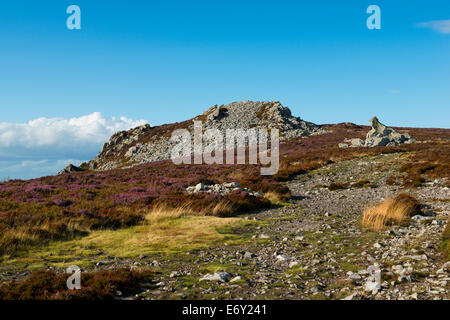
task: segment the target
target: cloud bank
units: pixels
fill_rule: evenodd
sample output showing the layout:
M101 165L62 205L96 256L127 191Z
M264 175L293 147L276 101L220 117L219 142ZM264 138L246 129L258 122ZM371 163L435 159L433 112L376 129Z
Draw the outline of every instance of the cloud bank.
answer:
M107 118L97 112L77 118L66 119L60 118L38 118L25 123L16 124L14 123L0 122L0 179L7 177L22 178L27 178L56 173L69 163L78 163L91 159L100 151L101 147L114 132L125 130L147 123L145 120L135 120L124 117L118 118L113 117Z
M439 33L446 34L450 34L450 20L436 20L432 21L424 22L417 24L418 27L431 29Z

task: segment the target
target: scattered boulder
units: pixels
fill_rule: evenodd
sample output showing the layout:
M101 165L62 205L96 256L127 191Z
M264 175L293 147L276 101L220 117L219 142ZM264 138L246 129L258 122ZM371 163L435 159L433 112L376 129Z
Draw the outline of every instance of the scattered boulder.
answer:
M367 291L371 291L373 295L374 294L381 290L381 286L380 283L371 278L369 278L366 282L364 286L364 290Z
M407 144L416 142L417 141L408 134L403 134L399 133L393 129L385 126L384 124L380 123L377 117L373 117L369 122L370 122L372 128L367 134L365 140L359 138L345 139L344 142L339 144L339 148L356 147L365 147L388 146L396 146L404 143L408 143Z
M244 254L244 258L247 259L251 259L257 256L255 255L250 252L245 252Z
M233 276L227 272L217 272L213 274L207 274L200 279L199 281L213 281L228 282L228 280Z
M191 186L184 189L190 194L202 192L213 193L222 195L226 195L231 193L235 191L244 192L248 193L250 195L262 198L263 194L246 188L241 188L238 183L234 182L227 182L222 184L206 185L200 183L195 186Z
M285 262L290 260L290 257L284 254L281 254L276 256L277 261L281 262Z
M205 188L204 184L202 183L197 184L194 188L194 192L199 192L204 190Z
M357 273L355 273L351 271L350 271L348 272L347 273L348 279L355 281L361 280L362 279L361 275L360 275Z

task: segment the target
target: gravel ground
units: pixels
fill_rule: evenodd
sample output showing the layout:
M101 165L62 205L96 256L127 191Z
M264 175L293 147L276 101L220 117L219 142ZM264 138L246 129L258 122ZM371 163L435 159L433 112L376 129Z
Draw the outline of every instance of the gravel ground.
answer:
M429 216L406 227L395 227L379 232L370 232L362 229L359 222L362 212L369 204L379 202L404 190L384 184L387 177L397 172L399 154L392 154L351 160L333 164L297 178L287 184L294 196L291 205L252 214L245 216L259 222L258 226L238 231L249 238L242 245L231 245L193 253L179 258L179 262L173 269L174 259L165 261L163 256L159 259L161 275L158 289L145 291L139 297L151 299L183 298L198 299L351 299L448 299L450 265L442 256L440 249L442 231L450 213L450 190L441 186L439 181L432 182L425 187L407 191L419 199L427 208ZM202 270L202 266L215 264L228 272L233 280L225 282L209 281L197 281L207 272ZM361 179L369 179L371 187L331 191L319 186L337 182L353 182ZM381 288L370 288L371 276L366 269L376 264L381 272Z

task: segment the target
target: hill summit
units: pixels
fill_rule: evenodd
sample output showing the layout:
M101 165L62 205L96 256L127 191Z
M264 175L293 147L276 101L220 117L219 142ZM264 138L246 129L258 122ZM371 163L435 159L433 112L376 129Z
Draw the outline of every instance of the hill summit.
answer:
M172 132L177 129L193 130L193 120L201 121L204 130L215 128L224 133L226 129L275 128L280 130L281 140L295 137L312 135L326 132L319 126L292 115L290 109L281 105L279 101L265 102L241 101L219 106L213 106L197 117L181 122L152 127L147 124L125 131L118 132L111 136L97 156L88 163L81 166L86 169L103 171L118 168L124 168L151 162L170 159L171 149L175 143L170 140Z

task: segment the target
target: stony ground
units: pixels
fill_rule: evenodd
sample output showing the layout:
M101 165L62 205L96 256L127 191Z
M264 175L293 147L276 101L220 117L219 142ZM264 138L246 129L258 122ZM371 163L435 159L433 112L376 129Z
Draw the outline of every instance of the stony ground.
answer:
M361 212L370 204L378 202L403 190L385 184L386 177L396 173L399 153L368 158L355 159L330 165L298 177L287 184L293 195L291 202L265 211L246 214L244 218L256 222L248 226L231 230L240 237L235 239L219 247L173 255L141 256L135 259L124 259L113 257L97 262L95 269L111 269L123 266L134 268L153 268L157 273L156 279L143 288L139 295L122 299L388 299L450 299L448 291L450 282L450 265L441 254L440 248L442 231L450 214L450 190L441 186L441 181L429 182L427 186L407 191L426 205L426 216L413 220L411 224L403 227L394 227L378 232L364 231L360 225ZM365 187L331 191L326 186L333 182L354 182L364 178L370 181ZM367 269L375 264L381 271L381 289L366 290L368 280L371 276ZM199 280L207 274L222 277L224 281ZM22 276L16 273L13 277Z

